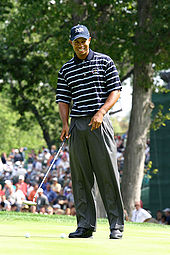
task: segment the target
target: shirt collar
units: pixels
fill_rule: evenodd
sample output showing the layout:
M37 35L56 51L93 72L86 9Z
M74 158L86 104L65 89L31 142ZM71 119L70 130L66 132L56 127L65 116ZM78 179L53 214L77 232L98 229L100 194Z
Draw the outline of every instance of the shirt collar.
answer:
M94 53L91 49L89 49L89 53L87 57L84 59L79 59L75 53L74 54L74 62L77 63L81 63L81 62L93 59Z

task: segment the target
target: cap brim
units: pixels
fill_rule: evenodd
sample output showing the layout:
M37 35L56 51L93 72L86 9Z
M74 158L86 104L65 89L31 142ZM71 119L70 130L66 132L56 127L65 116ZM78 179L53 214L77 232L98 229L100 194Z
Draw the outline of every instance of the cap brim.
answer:
M70 40L72 41L76 40L78 38L82 38L89 39L91 37L89 36L85 36L80 34L78 35L77 35L73 38Z

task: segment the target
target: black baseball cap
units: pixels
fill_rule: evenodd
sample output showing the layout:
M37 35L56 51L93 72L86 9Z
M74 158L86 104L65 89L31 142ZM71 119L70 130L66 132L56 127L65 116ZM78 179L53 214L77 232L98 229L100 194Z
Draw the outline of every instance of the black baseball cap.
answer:
M89 39L90 35L90 34L86 26L82 25L78 25L80 24L77 25L73 27L72 27L70 35L70 40L73 41L78 38L82 37L88 39Z

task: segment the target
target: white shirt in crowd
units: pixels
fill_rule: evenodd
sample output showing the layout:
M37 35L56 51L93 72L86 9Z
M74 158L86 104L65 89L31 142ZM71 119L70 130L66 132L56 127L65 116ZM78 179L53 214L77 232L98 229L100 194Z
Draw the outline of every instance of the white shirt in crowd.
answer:
M142 208L138 209L140 210L133 210L132 215L131 221L134 222L142 223L143 222L147 219L148 219L152 218L151 214L144 209Z
M19 190L15 191L12 197L14 199L14 203L21 204L23 203L21 202L25 199L25 195L24 194L21 190L17 189Z

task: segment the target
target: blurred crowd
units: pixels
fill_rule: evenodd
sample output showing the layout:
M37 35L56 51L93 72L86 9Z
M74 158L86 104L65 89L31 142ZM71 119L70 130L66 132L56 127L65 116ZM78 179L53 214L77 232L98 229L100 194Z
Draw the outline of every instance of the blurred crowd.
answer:
M34 150L28 153L27 148L12 149L8 156L7 154L2 152L0 162L0 210L13 211L28 211L33 213L50 214L60 214L75 215L76 213L74 205L74 199L72 191L72 185L69 158L68 146L66 144L64 147L40 189L38 188L55 156L57 152L55 145L52 145L50 149L43 147L36 153ZM120 175L120 182L123 173L124 155L126 145L127 135L125 134L121 136L115 136L115 139L117 147L117 156L118 168ZM155 223L166 224L170 224L169 219L170 210L165 212L161 211L158 211ZM135 206L134 215L132 219L134 221L138 221L137 214L144 214L146 219L148 214L143 211L142 204L139 208ZM145 154L145 165L146 167L150 159L150 145L148 140L146 145ZM37 191L38 189L38 193L35 200L37 205L32 205L24 204L23 201L32 201ZM149 215L149 221L153 218ZM126 221L128 217L125 213Z
M123 174L124 158L125 149L126 145L127 138L127 134L123 134L122 136L115 136L115 139L117 147L117 156L118 168L120 176L120 181L121 183L121 178ZM148 138L145 148L145 164L144 168L147 169L148 169L148 165L150 161L150 141ZM147 180L144 181L147 182Z
M54 144L49 151L46 147L42 147L37 153L33 150L25 157L26 148L12 149L10 154L8 156L4 153L2 153L0 163L0 210L13 211L30 211L34 213L51 214L60 214L75 215L74 200L72 189L72 185L69 161L69 154L67 145L64 147L50 172L44 182L41 189L38 189L39 185L43 179L57 151ZM25 201L32 201L37 190L38 190L38 195L35 200L37 204L36 206L30 206L22 202Z

